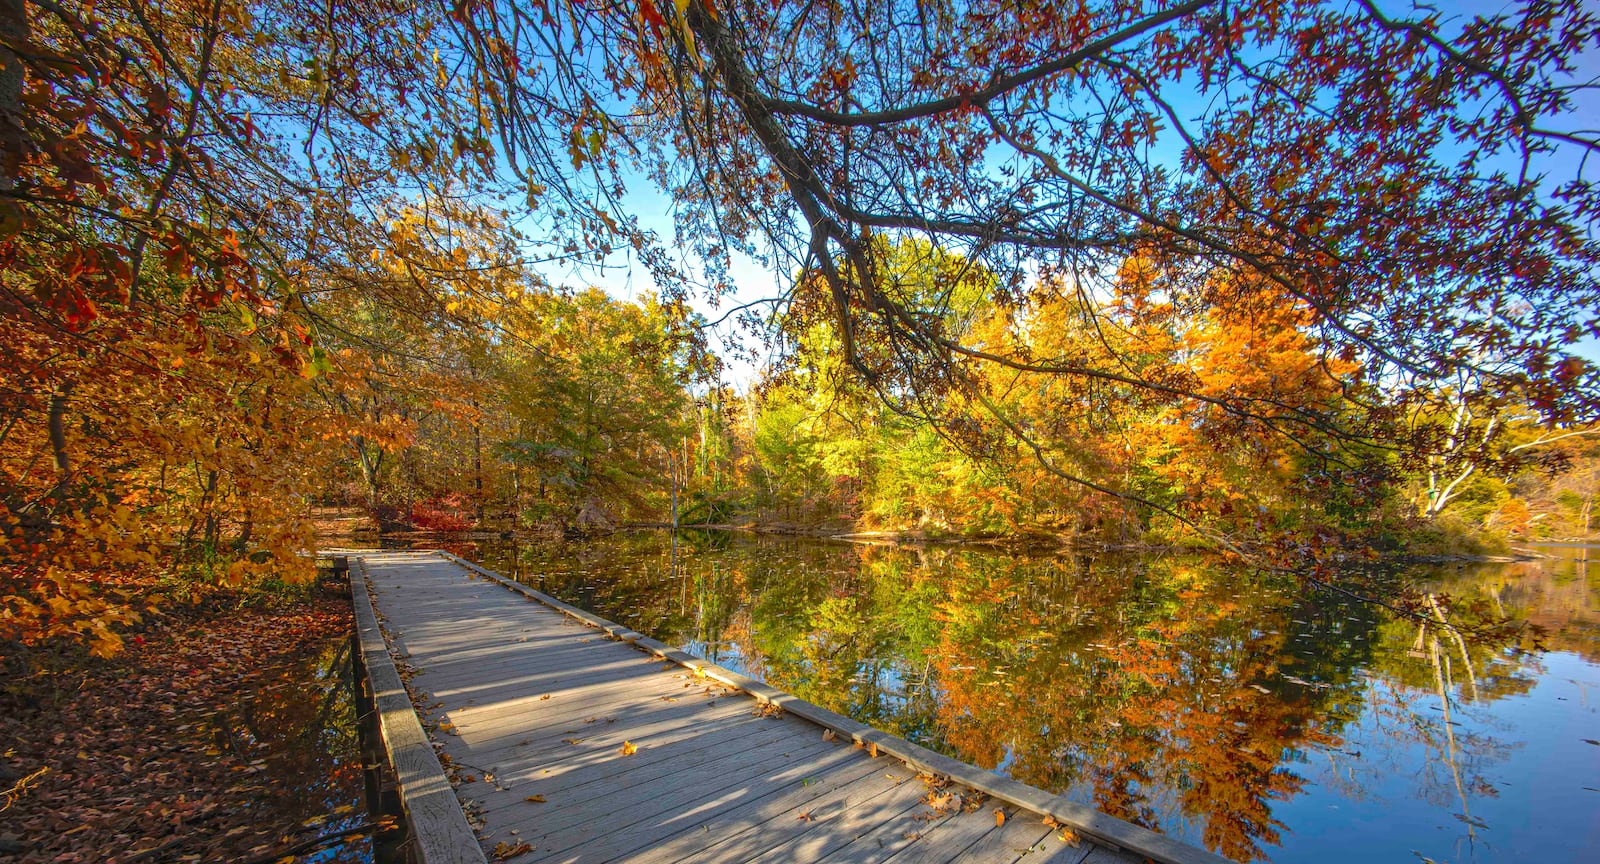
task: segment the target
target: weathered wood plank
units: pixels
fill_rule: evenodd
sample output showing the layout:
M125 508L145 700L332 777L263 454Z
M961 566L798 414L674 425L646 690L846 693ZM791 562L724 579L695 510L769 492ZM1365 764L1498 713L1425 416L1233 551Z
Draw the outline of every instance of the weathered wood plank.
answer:
M569 674L559 679L538 679L531 682L533 686L524 686L525 678L511 679L518 683L502 690L477 692L463 688L443 688L433 691L437 697L453 696L476 701L453 710L451 720L458 727L485 730L526 719L521 725L564 722L561 717L591 715L604 710L607 705L648 704L653 700L663 703L662 707L677 705L702 705L733 695L726 692L712 693L674 676L646 673L631 678L625 674L615 678L608 674L589 676ZM427 679L420 676L415 681L425 687Z
M1003 864L1020 861L1033 862L1038 855L1034 848L1045 846L1053 836L1052 829L1043 824L1038 816L1030 814L1026 816L1021 815L1008 819L1005 825L985 833L950 861L973 862L999 862ZM1096 847L1091 843L1085 843L1085 852ZM1057 840L1057 845L1065 846Z
M885 767L879 764L872 772L831 782L825 778L819 781L827 787L822 795L808 801L792 801L795 790L790 790L772 804L775 808L789 805L766 820L746 827L680 858L665 858L700 864L733 864L746 861L771 849L791 847L797 839L822 825L838 820L843 814L896 790L908 783L920 784L904 766ZM644 860L657 860L652 856Z
M956 816L919 803L896 818L884 821L837 849L816 860L830 864L878 864L899 852L911 849Z
M809 813L812 808L824 806L846 794L845 788L863 780L872 786L871 775L882 773L884 765L863 757L833 769L814 768L799 783L731 808L718 810L701 822L679 826L676 834L666 835L646 849L639 850L629 856L629 864L668 864L679 861L711 861L716 859L709 852L710 847L723 843L726 854L741 835L800 822L799 813ZM757 833L763 846L774 842L773 835ZM884 781L879 788L889 788L894 784Z
M585 842L580 848L568 850L586 860L633 860L635 853L659 843L662 839L706 824L717 815L789 789L800 787L814 772L844 765L853 760L844 747L837 745L817 756L817 751L792 753L787 764L775 762L782 767L773 769L774 757L766 757L769 766L766 772L752 780L713 789L713 784L698 785L691 777L672 778L673 785L699 786L700 796L660 809L628 824ZM558 855L552 860L572 860L572 855Z
M897 850L881 860L905 862L945 862L959 859L966 861L963 853L985 835L998 830L993 813L994 807L986 806L975 811L958 813L925 831L918 842ZM1019 810L1013 806L1000 808L1009 822L1019 816Z
M523 834L536 839L536 860L568 851L655 815L680 810L708 796L766 782L774 775L806 768L805 760L819 756L831 747L820 742L814 745L793 749L788 760L773 755L751 759L745 752L720 761L694 767L672 777L668 783L651 786L637 786L627 782L608 783L589 792L590 807L574 807L548 816L533 812L526 822L509 815L501 817L523 830Z
M412 839L422 864L482 864L486 861L445 772L419 722L383 638L366 585L362 563L359 558L350 573L358 640L374 697L381 735L396 781Z
M928 809L920 802L927 791L926 785L914 777L837 814L814 813L806 831L791 839L780 847L775 847L749 860L759 862L816 861L886 823L903 820L908 828L914 824L909 817L914 812Z
M556 807L541 808L541 812L551 812L610 795L623 786L643 786L658 779L670 785L703 771L744 767L760 759L772 758L767 745L794 741L787 729L755 727L755 731L723 740L719 745L694 749L658 747L646 740L633 741L618 735L604 742L585 741L568 747L578 755L562 758L563 763L591 768L590 775L580 778L571 774L554 777L534 776L516 785L508 794L492 795L477 799L487 812L522 803L524 794L541 794ZM620 755L624 740L638 748L631 756ZM635 761L635 757L647 754L655 756L652 761ZM753 756L745 756L751 751L759 751Z

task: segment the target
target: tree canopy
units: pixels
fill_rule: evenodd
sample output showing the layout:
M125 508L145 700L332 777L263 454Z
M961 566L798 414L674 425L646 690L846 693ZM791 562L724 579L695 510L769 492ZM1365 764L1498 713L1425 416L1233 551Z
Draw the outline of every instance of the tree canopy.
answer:
M961 501L989 528L1067 521L1062 507L1094 512L1078 525L1169 519L1219 537L1308 523L1303 514L1262 529L1260 511L1306 499L1347 508L1374 489L1426 475L1422 509L1433 515L1470 479L1527 465L1527 454L1595 423L1600 378L1577 346L1600 336L1594 165L1600 131L1581 127L1597 86L1583 62L1600 43L1600 18L1578 0L1453 15L1389 2L818 2L499 0L109 0L0 0L0 450L5 638L81 637L112 651L115 625L137 613L100 574L180 559L234 581L303 567L306 501L354 473L371 504L402 486L404 509L443 507L447 491L529 510L525 478L548 514L600 497L642 515L684 488L718 511L742 476L766 505L889 513L920 491L922 516ZM778 299L744 316L775 324L788 358L761 387L803 421L783 422L725 390L688 303L747 303L731 273L742 255L769 266ZM655 292L636 304L557 284L563 268L626 265L648 274ZM632 212L644 188L671 196L671 237L654 215ZM806 399L780 393L811 374Z

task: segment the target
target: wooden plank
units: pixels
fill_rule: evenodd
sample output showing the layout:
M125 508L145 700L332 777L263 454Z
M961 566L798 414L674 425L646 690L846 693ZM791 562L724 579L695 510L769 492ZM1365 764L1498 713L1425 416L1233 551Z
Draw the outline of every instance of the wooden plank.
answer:
M773 802L774 808L783 807L765 821L746 827L680 858L665 857L667 861L691 861L697 864L737 864L772 849L790 847L801 836L837 820L843 815L911 783L920 787L913 774L903 765L882 766L882 759L874 771L833 781L827 775L820 781L827 789L813 800L795 801L796 790L789 790ZM643 860L658 860L651 856Z
M729 693L719 684L712 693L690 680L656 670L642 671L634 664L629 664L629 671L604 669L590 674L564 672L558 677L506 676L507 686L498 691L485 689L482 682L471 687L435 687L436 697L461 697L475 700L454 709L459 714L451 721L462 728L475 727L485 729L511 722L521 715L540 722L559 722L561 714L594 714L609 702L618 704L660 702L664 705L695 704L733 697L743 699L742 694ZM426 685L427 678L418 675L415 681Z
M924 832L924 836L915 844L900 849L883 860L905 862L948 862L954 860L968 860L962 854L985 835L998 830L993 813L994 807L984 806L975 811L956 814L940 823L936 828ZM1002 808L1008 822L1018 818L1038 818L1032 814L1018 815L1023 812L1012 806Z
M1043 815L1107 845L1126 850L1164 864L1232 864L1227 859L1026 784L966 764L787 694L756 680L692 656L624 627L579 609L444 551L436 554L571 617L627 642L745 691L761 701L779 705L792 714L831 729L863 745L876 744L879 750L920 769L937 774L1006 802Z
M527 793L541 794L553 807L540 808L542 812L551 813L612 794L621 786L640 786L660 779L676 785L678 778L705 769L744 765L750 761L744 754L777 742L793 741L792 732L781 728L769 728L738 737L722 745L689 750L658 748L643 740L637 742L617 736L609 742L568 745L572 754L561 761L565 764L577 764L593 770L582 778L565 775L546 777L535 775L505 792L476 799L487 814L508 806L522 804ZM620 752L623 740L628 740L638 748L632 756L623 756ZM658 758L649 762L635 761L634 757L653 752ZM764 749L759 758L769 758Z
M533 861L568 861L582 855L606 837L659 814L679 814L704 799L733 791L736 795L774 782L799 782L809 768L809 761L839 746L820 743L792 750L788 759L735 759L703 766L674 777L669 784L647 787L616 784L611 794L592 799L594 806L547 816L532 811L525 822L510 823L522 829L523 837L537 836Z
M497 754L474 753L475 758L493 763L503 785L540 792L562 788L608 775L607 768L616 768L574 755L608 748L620 749L625 740L634 743L639 750L627 764L642 768L663 760L709 748L722 747L746 737L753 737L770 724L769 720L737 715L713 724L699 724L683 718L640 725L607 724L573 734L587 749L576 751L566 738L551 738L541 742L528 741L527 751L520 747Z
M703 789L707 794L674 807L661 810L585 843L573 851L585 860L634 860L637 853L661 843L663 839L707 825L712 820L729 811L803 785L814 773L842 767L855 761L845 747L837 745L819 758L795 752L789 763L776 770L769 766L768 772L757 779L721 789ZM682 778L673 778L672 785L685 783Z
M954 814L937 810L920 802L895 818L883 821L876 827L857 836L850 842L816 860L830 864L878 864L898 852L913 848L930 833L936 831L946 822L956 818Z
M844 794L844 788L882 772L883 766L867 757L827 770L815 767L799 784L712 814L701 822L679 826L676 834L669 835L628 857L630 864L668 864L679 861L709 861L708 847L721 843L726 844L748 831L758 831L772 824L782 825L786 816L791 823L800 821L797 814L828 803ZM773 843L769 834L762 838L764 845ZM892 784L885 782L881 788L890 788Z
M948 860L966 862L999 862L1009 864L1020 860L1032 863L1037 856L1033 850L1053 837L1053 829L1043 825L1037 815L1019 816L1007 820L1005 825L986 833L961 852L960 856ZM1091 844L1085 843L1088 848L1094 848Z
M749 860L756 862L816 861L882 825L919 809L927 809L920 803L928 788L919 780L912 778L836 814L812 813L813 821L808 824L809 829L780 846L776 846Z
M1125 850L1117 850L1104 847L1099 847L1092 850L1085 858L1079 859L1082 864L1143 864L1145 857Z
M702 730L720 737L724 727L738 725L747 730L759 728L756 720L738 712L735 705L735 713L708 715L680 714L663 718L656 716L620 720L616 723L607 723L606 718L596 717L594 723L572 723L535 731L524 731L520 738L511 730L504 730L493 738L481 739L470 736L453 736L453 741L459 741L479 764L498 766L497 770L511 780L528 771L539 769L547 770L581 751L574 751L568 740L579 740L591 748L603 741L621 747L622 742L693 740Z
M417 853L423 864L485 864L485 858L438 758L422 729L398 673L388 653L365 582L363 562L358 558L350 574L352 596L359 642L374 698L383 742L397 781L398 791Z

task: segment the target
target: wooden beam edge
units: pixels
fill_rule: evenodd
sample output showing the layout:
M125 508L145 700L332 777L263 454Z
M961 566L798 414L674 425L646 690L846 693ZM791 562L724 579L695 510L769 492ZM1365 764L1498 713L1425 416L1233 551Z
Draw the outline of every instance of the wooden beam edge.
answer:
M844 736L865 747L876 743L878 751L893 756L917 769L932 772L1011 804L1050 818L1098 842L1165 864L1234 864L1229 859L1117 818L1067 798L976 767L889 734L668 645L622 625L611 622L443 550L434 550L438 555L623 642L687 668L703 672L708 677L746 692L759 701L777 705L788 712Z
M365 557L354 557L349 571L359 644L376 708L383 745L395 777L410 836L422 864L487 864L487 859L431 743L423 729L381 631L366 581Z

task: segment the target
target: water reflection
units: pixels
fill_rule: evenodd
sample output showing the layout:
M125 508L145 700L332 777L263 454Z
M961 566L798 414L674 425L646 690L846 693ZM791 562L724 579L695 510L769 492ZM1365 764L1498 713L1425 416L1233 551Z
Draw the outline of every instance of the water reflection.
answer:
M362 779L351 676L353 660L348 639L339 638L313 654L278 667L256 670L250 690L235 694L234 707L202 718L215 735L217 748L230 751L251 767L247 781L251 809L260 825L295 827L278 840L279 859L332 864L336 862L372 862L371 836L362 828L369 819L362 806Z
M500 544L454 549L567 600L897 735L1197 843L1238 860L1345 861L1360 853L1441 861L1576 860L1600 845L1596 709L1586 688L1600 683L1600 594L1585 549L1555 549L1555 560L1511 565L1450 565L1405 574L1424 590L1417 615L1403 615L1329 591L1305 591L1274 578L1222 570L1202 559L1180 557L1029 558L963 549L911 549L721 535L640 534L582 543Z

